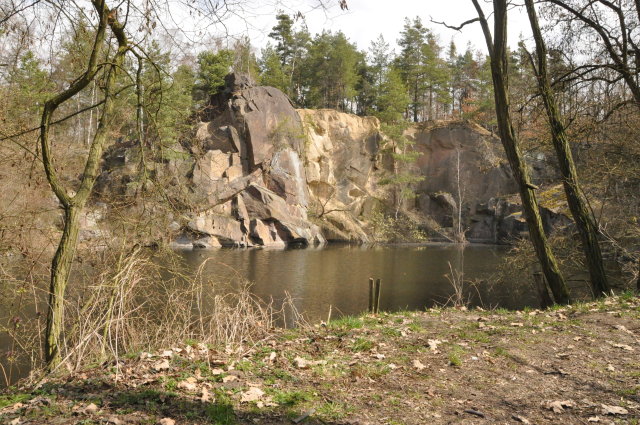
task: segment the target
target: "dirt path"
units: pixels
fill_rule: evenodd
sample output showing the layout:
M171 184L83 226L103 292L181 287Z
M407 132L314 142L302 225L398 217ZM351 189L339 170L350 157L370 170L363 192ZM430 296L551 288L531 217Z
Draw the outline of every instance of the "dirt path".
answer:
M71 377L53 379L36 390L0 395L0 423L15 424L235 424L335 424L638 424L640 416L640 299L628 296L554 310L518 312L444 309L342 319L326 325L297 330L275 330L272 338L236 353L222 353L197 344L184 345L154 354L144 353L120 362L84 371Z

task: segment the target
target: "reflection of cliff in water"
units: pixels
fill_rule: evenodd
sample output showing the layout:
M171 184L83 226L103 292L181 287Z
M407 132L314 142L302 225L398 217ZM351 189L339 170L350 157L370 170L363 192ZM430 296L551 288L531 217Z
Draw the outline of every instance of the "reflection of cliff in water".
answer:
M297 309L315 321L326 319L330 306L334 316L344 314L358 314L366 311L368 300L368 277L382 278L381 309L391 311L406 309L421 310L432 306L445 304L452 296L452 288L447 276L450 272L449 262L454 270L463 272L465 282L475 284L465 292L471 304L487 307L521 308L525 306L537 306L537 300L530 288L524 288L521 295L513 288L492 288L490 283L501 258L506 252L505 248L483 245L469 245L463 246L434 244L426 246L362 246L334 245L320 249L187 251L181 253L194 269L208 258L204 273L238 284L245 279L253 281L252 292L266 301L273 298L277 305L287 292L294 298Z

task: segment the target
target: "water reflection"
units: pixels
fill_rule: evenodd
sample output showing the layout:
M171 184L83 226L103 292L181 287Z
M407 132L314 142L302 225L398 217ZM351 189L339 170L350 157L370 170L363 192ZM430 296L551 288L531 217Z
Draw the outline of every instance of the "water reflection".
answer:
M465 292L465 299L469 299L473 305L519 308L526 306L537 306L538 302L531 290L517 291L513 288L492 288L489 282L501 258L506 252L505 248L492 246L468 245L464 247L452 245L431 245L427 246L369 246L332 246L323 249L249 250L187 251L180 253L193 269L200 267L205 260L204 269L205 274L237 284L244 279L254 282L251 290L258 296L266 300L273 298L277 303L282 301L286 291L294 298L297 309L306 314L310 320L326 319L330 306L334 312L345 314L357 314L366 310L368 303L368 277L382 278L381 309L391 311L406 309L422 309L447 302L454 292L448 275L460 275L467 282L477 282L475 289Z

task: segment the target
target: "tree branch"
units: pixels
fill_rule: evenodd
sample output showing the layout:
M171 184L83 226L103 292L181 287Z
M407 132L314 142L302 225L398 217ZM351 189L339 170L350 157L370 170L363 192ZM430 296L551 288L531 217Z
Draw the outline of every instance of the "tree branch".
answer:
M447 28L458 31L460 32L464 27L470 24L481 21L479 20L481 19L477 17L468 20L464 22L457 26L449 25L447 23L443 22L436 21L431 18L430 19L431 22L438 25L441 25Z

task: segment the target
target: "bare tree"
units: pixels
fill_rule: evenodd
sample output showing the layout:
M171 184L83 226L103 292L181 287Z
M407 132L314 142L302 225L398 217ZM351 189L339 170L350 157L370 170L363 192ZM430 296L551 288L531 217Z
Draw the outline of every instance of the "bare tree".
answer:
M589 37L593 36L600 41L599 46L592 37L583 41L587 42L590 50L598 55L597 63L586 64L572 73L592 73L600 69L612 70L622 78L631 92L636 105L640 108L640 81L637 74L640 69L640 44L638 40L640 29L640 0L626 1L596 0L541 0L542 3L555 6L555 10L563 11L562 18L562 23L568 25L567 30L585 34Z
M482 29L490 58L497 119L500 137L513 173L520 190L520 195L532 242L542 269L556 302L563 304L569 302L569 293L564 279L561 273L557 262L546 237L535 192L536 187L531 183L527 169L512 122L509 99L508 69L507 20L508 4L507 0L493 0L494 31L491 33L488 20L478 0L471 0L476 10ZM468 23L476 21L471 19Z
M126 54L131 50L123 26L117 18L117 11L109 8L104 0L92 0L92 5L98 20L93 47L88 60L85 72L67 88L46 101L43 109L40 128L40 144L44 169L49 183L64 210L64 222L63 233L52 262L45 344L45 357L49 371L55 369L61 361L60 347L63 332L64 302L65 293L77 244L80 221L80 216L89 198L99 171L101 157L107 138L114 108L116 79L123 66ZM69 101L95 79L99 72L104 70L106 76L103 89L104 103L100 113L98 127L90 144L78 190L67 187L62 183L55 165L50 140L53 114L60 106ZM117 47L106 64L100 64L99 59L107 43L107 28L110 28L117 42Z
M581 239L594 295L598 297L609 292L610 288L607 279L598 238L598 225L585 197L581 189L567 134L558 109L548 73L546 45L541 32L533 0L525 0L526 7L536 46L537 64L532 55L530 55L531 63L538 81L538 85L548 118L553 143L563 180L563 184L568 204Z

